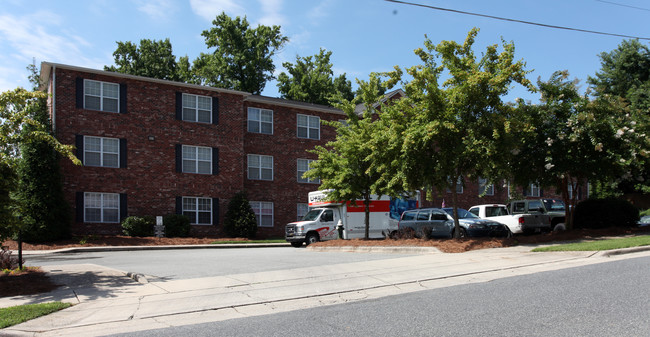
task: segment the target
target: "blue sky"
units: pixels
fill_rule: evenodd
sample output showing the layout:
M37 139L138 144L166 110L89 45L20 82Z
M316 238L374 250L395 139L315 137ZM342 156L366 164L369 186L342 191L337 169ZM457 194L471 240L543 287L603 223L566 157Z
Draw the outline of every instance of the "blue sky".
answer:
M502 39L515 42L517 59L523 59L532 73L528 77L535 82L539 76L545 80L556 70L567 70L583 83L600 68L599 52L614 50L624 38L545 28L392 3L381 0L242 0L190 0L184 1L162 0L0 0L0 92L21 86L29 88L26 67L35 58L36 62L46 61L99 69L112 64L116 41L133 41L170 38L176 56L188 55L192 61L199 53L207 51L201 32L212 27L211 20L223 10L231 16L246 16L251 24L279 25L290 41L275 58L276 74L283 71L282 62L295 62L296 55L307 56L317 54L320 47L331 51L335 74L345 73L354 82L355 78L366 80L371 72L389 71L396 65L407 67L420 63L412 51L423 45L425 33L435 43L445 40L463 41L471 27L481 28L474 50L480 53L487 45L499 43ZM650 4L643 0L549 0L543 1L521 0L447 0L441 1L413 0L422 4L553 25L650 38ZM530 94L515 86L506 99L512 101L516 96L537 101L538 94ZM269 82L262 94L278 98L276 82Z

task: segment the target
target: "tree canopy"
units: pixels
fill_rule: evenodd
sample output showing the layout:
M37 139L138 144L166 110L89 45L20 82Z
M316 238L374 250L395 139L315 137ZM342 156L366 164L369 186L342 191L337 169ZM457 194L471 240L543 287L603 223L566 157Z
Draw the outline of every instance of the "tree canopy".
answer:
M205 38L207 48L216 48L212 53L202 53L194 62L193 66L195 74L199 80L200 84L237 90L260 94L265 86L266 82L274 78L273 73L275 69L272 58L279 49L287 42L288 38L281 34L280 27L276 25L272 26L259 25L255 28L251 28L246 18L237 17L233 19L223 12L212 21L214 27L203 31L201 35Z
M103 70L141 76L175 81L184 80L179 71L176 59L172 52L172 45L168 38L164 40L159 40L141 39L139 45L129 41L125 42L117 42L117 48L113 54L114 58L115 66L105 66Z
M518 83L532 91L534 86L524 77L527 73L524 61L514 61L514 43L502 42L502 51L498 53L498 45L488 46L481 56L477 57L472 48L479 29L472 29L463 44L452 41L443 41L435 46L428 37L425 41L425 48L419 48L415 52L423 64L407 68L406 73L413 79L402 84L407 96L398 102L399 109L409 117L410 122L402 134L401 165L399 171L405 190L425 189L430 191L434 188L438 191L451 190L457 236L460 232L458 225L456 182L464 183L465 177L483 178L491 182L508 176L508 157L512 141L511 131L516 110L502 101L501 97L507 93L513 83ZM448 78L440 83L442 73L448 74ZM401 72L395 72L392 76L401 78ZM435 61L440 60L440 65Z
M346 79L346 75L342 74L334 78L330 59L332 52L321 49L319 53L313 56L301 57L297 56L295 64L288 62L282 63L288 73L282 72L278 77L278 88L282 98L299 101L325 105L329 105L331 100L339 93L345 100L352 100L354 97L351 87L351 82Z

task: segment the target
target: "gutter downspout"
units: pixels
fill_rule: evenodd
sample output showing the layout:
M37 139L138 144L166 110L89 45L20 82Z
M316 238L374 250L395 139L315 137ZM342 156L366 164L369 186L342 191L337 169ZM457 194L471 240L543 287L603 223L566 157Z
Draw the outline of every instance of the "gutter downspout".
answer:
M54 136L56 137L56 67L57 66L53 65L52 70L52 121L52 131Z

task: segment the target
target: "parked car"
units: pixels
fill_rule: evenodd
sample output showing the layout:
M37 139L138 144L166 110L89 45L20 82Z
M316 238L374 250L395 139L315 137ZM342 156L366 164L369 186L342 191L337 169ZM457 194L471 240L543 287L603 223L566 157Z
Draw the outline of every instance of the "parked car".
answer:
M553 199L548 199L545 198L541 199L529 199L512 201L507 205L509 214L542 214L550 216L550 227L542 230L548 231L553 230L565 230L565 206L563 200Z
M509 214L506 205L498 204L486 204L484 205L478 205L470 207L469 212L483 219L489 219L506 225L513 234L517 234L527 232L538 232L542 230L546 230L550 228L550 217L545 214Z
M492 220L478 218L477 216L462 208L457 208L458 213L460 230L460 236L463 237L511 237L512 233L506 225ZM443 208L443 209L453 221L453 208Z
M638 222L638 225L641 226L650 226L650 215L644 215L646 216L642 216Z
M409 210L403 212L398 225L398 231L414 230L416 237L435 237L448 238L452 237L454 226L453 219L448 216L442 209L436 208L425 208L421 209Z

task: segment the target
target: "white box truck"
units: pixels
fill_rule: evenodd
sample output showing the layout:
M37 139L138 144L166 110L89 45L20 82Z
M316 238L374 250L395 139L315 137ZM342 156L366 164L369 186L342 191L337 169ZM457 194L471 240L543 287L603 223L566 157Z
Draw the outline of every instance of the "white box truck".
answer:
M327 201L327 195L331 190L309 192L308 197L309 212L299 221L287 224L285 228L285 238L292 246L299 247L304 243L308 245L315 242L327 240L337 239L339 235L337 226L341 221L343 239L365 238L365 206L363 200L357 200L356 205L351 202ZM413 198L392 198L388 196L377 197L371 195L369 238L382 238L397 230L397 225L401 215L406 210L418 208L419 203L419 193Z

